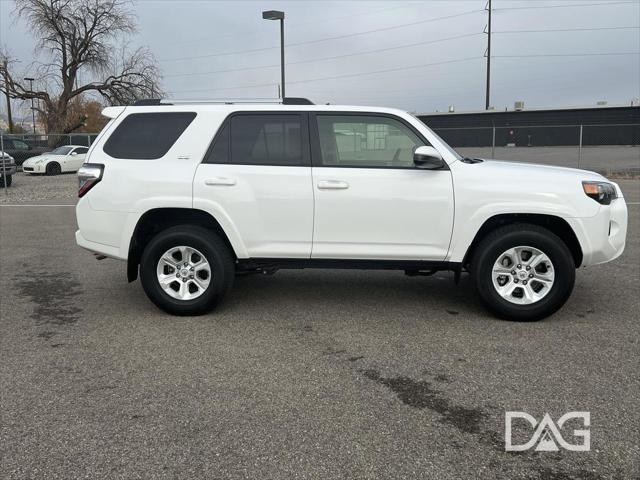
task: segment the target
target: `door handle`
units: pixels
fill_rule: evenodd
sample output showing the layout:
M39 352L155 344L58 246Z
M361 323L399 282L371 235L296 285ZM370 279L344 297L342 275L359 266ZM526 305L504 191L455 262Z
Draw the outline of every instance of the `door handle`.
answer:
M236 184L236 180L231 178L221 177L217 177L213 178L210 178L205 180L205 185L210 186L233 186Z
M349 185L346 181L332 180L326 180L324 181L319 181L317 185L318 189L325 190L329 190L348 189Z

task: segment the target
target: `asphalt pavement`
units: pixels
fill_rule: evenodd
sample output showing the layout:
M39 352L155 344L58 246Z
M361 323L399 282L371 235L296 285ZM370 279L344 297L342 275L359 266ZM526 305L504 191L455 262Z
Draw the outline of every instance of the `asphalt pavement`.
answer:
M159 311L146 299L139 282L127 284L124 263L113 260L97 261L74 244L75 214L69 206L0 206L0 478L95 479L177 478L270 479L396 478L627 479L640 477L640 324L640 182L620 181L631 204L627 251L616 262L578 270L574 294L562 310L540 323L515 323L495 319L483 309L465 276L457 287L446 272L430 277L407 277L398 272L308 270L281 271L272 276L238 277L224 305L214 314L176 319ZM591 449L587 452L504 452L505 411L525 411L540 420L546 412L555 420L568 411L590 411ZM62 205L72 199L38 199L41 204ZM561 431L567 441L576 441L567 426ZM532 434L521 429L515 433L524 439Z

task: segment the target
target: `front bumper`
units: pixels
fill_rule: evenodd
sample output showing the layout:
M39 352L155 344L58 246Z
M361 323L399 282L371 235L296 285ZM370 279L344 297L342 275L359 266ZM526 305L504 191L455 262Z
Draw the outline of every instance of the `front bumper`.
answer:
M24 165L23 163L22 171L26 173L45 173L45 165L43 164L36 164Z
M628 215L626 201L620 196L608 205L602 205L596 216L585 218L573 218L567 219L577 236L582 248L583 254L582 266L596 265L614 260L624 252L626 240Z
M8 166L4 166L4 167L0 165L0 177L4 175L8 176L16 174L18 168L14 165Z

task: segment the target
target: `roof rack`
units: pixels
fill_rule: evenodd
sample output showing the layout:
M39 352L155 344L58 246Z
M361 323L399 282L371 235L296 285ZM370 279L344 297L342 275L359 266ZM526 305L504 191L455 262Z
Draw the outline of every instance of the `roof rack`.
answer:
M133 106L158 106L165 105L188 104L200 103L215 104L271 104L296 105L313 105L315 104L308 99L299 97L287 97L283 99L267 99L263 98L259 99L233 99L181 100L173 100L166 102L161 99L141 99L133 103Z

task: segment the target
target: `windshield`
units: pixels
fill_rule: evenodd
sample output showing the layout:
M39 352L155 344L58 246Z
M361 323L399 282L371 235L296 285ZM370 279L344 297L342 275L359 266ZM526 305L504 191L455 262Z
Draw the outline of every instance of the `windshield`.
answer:
M50 152L49 153L49 154L56 155L66 155L70 153L72 149L72 147L64 146L63 147L59 147Z

